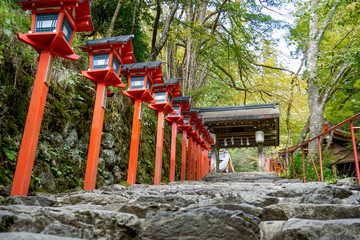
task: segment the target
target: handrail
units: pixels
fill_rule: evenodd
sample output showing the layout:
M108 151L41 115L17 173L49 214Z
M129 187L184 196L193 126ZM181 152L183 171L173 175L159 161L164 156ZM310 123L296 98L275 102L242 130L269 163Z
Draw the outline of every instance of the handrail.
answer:
M354 130L360 130L360 127L354 127L352 122L356 119L360 118L360 113L357 113L357 114L334 126L312 138L305 141L301 144L287 152L291 154L293 159L293 154L297 149L301 148L302 153L303 175L303 182L305 183L306 182L304 154L304 151L308 151L308 153L312 161L314 169L318 178L319 182L323 182L324 181L323 172L322 160L321 137L324 135L331 132L347 123L349 123L350 124L351 138L353 150L355 166L356 170L357 178L358 183L360 183L360 174L356 143ZM310 149L304 149L305 146L317 139L318 143L318 148L320 168L320 178L315 164L315 163L311 154ZM286 161L287 161L286 157L284 158L285 162L285 166L286 176L287 174L287 168ZM297 178L297 175L292 161L293 169L293 170ZM280 156L281 155L285 155L279 153L279 158ZM289 160L291 159L288 156Z
M322 133L312 138L305 141L301 144L297 146L293 149L290 151L293 152L301 147L305 146L310 142L311 142L316 139L330 132L331 132L336 129L343 125L360 117L360 113L357 114L338 124L331 128L330 128ZM360 127L355 127L356 130L360 129Z
M278 169L276 170L278 175L280 175L280 173L282 169L281 167L270 159L269 158L265 158L265 161L268 161L270 164L270 171L275 171L272 167L274 166L276 168Z

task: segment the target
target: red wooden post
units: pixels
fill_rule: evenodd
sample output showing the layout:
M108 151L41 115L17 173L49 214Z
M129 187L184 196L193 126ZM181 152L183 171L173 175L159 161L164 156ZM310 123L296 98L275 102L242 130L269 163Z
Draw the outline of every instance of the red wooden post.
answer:
M186 132L184 129L182 132L182 154L181 171L181 181L185 181L186 165L186 141L187 139Z
M192 138L190 134L188 137L188 165L187 180L191 180L192 172Z
M129 97L134 105L134 111L132 131L130 151L128 173L127 182L131 185L135 184L136 178L138 155L140 138L141 122L142 113L141 106L142 102L155 103L154 97L152 95L152 84L157 83L162 83L163 81L161 69L161 62L157 61L152 62L140 63L127 64L122 66L121 73L127 76L128 80L128 90L122 91L123 95Z
M211 150L207 150L206 153L207 168L207 174L211 172L211 158L209 158L209 151Z
M360 176L359 165L357 152L355 136L354 131L353 121L350 121L351 136L352 140L353 151L354 157L354 161L356 162L354 162L356 170L357 178L359 185L360 183ZM356 129L358 129L357 127Z
M202 179L206 174L206 170L205 155L205 150L203 147L202 154Z
M175 175L176 157L176 142L177 128L177 124L176 122L172 122L172 129L171 146L171 150L170 167L170 179L169 177L170 182L173 182L175 179Z
M175 79L166 79L163 83L155 84L153 87L155 103L148 105L148 109L149 108L157 112L158 116L157 137L156 151L155 168L154 185L157 185L161 183L162 160L163 150L163 142L164 126L165 120L171 123L175 123L172 126L172 137L171 150L170 171L170 175L169 180L174 182L175 178L175 167L176 145L176 123L178 119L181 119L180 112L180 107L178 110L174 110L171 104L172 102L172 98L182 93L180 92L179 79L177 78ZM169 114L164 120L164 114L165 112Z
M311 149L306 149L304 150L309 152L308 153L311 159L313 166L314 169L317 176L319 182L321 182L320 178L317 171L316 166L311 153L310 150Z
M285 156L284 161L285 165L284 163L285 166L285 172L286 178L288 178L287 171L287 159Z
M106 88L104 82L100 82L102 83L98 83L97 87L94 112L91 131L89 148L87 162L85 178L84 185L84 189L91 190L95 189L98 161L100 150L101 139L103 124L105 110L103 106L103 102L106 92Z
M85 52L89 52L90 56L90 60L89 69L86 71L82 71L81 74L96 84L96 96L93 117L90 139L87 162L84 185L84 189L89 190L94 190L96 185L96 180L98 168L98 160L100 153L102 130L107 98L112 96L107 89L108 86L122 88L126 86L121 80L119 76L121 68L121 63L126 62L131 62L127 57L128 52L132 52L131 41L132 36L130 35L91 40L87 40L84 46L80 48Z
M197 181L200 180L201 176L200 177L201 171L201 152L200 145L201 144L197 143L197 164L196 179Z
M192 151L193 153L192 160L193 158L192 163L192 180L195 181L196 167L196 142L194 138L193 139L193 145L192 147L193 151Z
M202 179L204 175L204 151L201 145L200 147L200 153L201 157L200 155L201 160L200 165L200 179Z
M305 171L305 167L304 154L304 150L305 149L301 148L302 153L302 157L303 171L303 180L304 184L306 181L305 178L306 180Z
M293 172L296 178L297 178L297 174L294 167L293 153L292 151L291 154L291 158L292 164Z
M133 121L132 130L131 142L130 151L130 155L129 160L128 171L127 182L132 185L134 185L136 181L137 163L140 138L141 122L141 103L142 103L141 99L137 99L135 100L134 109Z
M160 111L158 113L157 138L156 147L155 167L154 184L155 185L159 185L161 182L162 161L163 150L163 146L164 120L164 112Z
M321 182L324 182L323 171L322 157L321 148L321 140L319 136L318 141L318 146L319 158L320 168L321 178Z
M28 192L31 176L39 135L42 118L44 111L47 93L48 91L48 86L46 82L48 71L51 71L51 55L50 50L43 50L40 55L38 68L35 79L26 122L20 150L11 193L11 196L16 195L21 195L26 196Z
M36 51L40 53L38 67L35 79L26 122L13 183L11 195L27 195L30 182L33 165L45 106L48 89L50 83L54 58L56 56L75 61L80 57L74 53L71 47L72 40L76 31L93 31L92 21L91 23L89 0L86 0L80 3L76 0L71 0L64 2L60 0L37 0L29 1L15 0L15 3L19 4L23 10L28 10L32 11L32 18L31 31L26 34L18 33L18 39L23 42L33 47ZM39 27L43 21L40 14L52 14L57 17L52 19L51 28L43 28ZM61 28L66 20L70 24L65 28L68 30L65 34Z

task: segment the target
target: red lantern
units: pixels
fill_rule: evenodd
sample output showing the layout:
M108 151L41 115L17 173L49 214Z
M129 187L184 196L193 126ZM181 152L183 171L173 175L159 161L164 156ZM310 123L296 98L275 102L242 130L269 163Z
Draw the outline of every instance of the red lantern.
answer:
M23 10L32 10L32 21L31 30L26 34L18 33L18 39L31 46L40 54L39 59L39 63L35 79L25 127L16 169L12 188L11 195L27 195L31 177L40 129L44 111L47 94L50 83L54 58L56 56L71 60L76 60L80 57L74 53L71 45L75 32L80 31L93 31L90 10L90 0L15 0L15 3L19 4Z
M100 149L104 115L106 107L106 99L114 94L106 88L110 86L121 88L126 86L119 77L121 69L124 63L132 63L136 61L133 55L132 42L133 35L125 35L100 39L90 40L86 41L85 45L80 48L85 52L89 52L90 58L89 68L87 71L83 71L80 73L96 84L96 95L90 139L87 163L84 185L84 189L89 190L95 190L98 161Z
M155 61L151 62L128 64L122 66L121 74L127 75L128 83L128 89L121 92L132 100L132 104L135 105L133 119L131 142L128 172L127 182L132 185L135 184L136 180L137 163L140 137L141 119L141 106L142 102L155 103L152 93L152 85L163 82L161 67L161 62Z
M155 167L154 184L157 185L161 183L162 158L163 150L163 145L164 123L164 113L169 113L174 114L176 113L171 106L172 98L181 95L179 84L179 79L178 78L174 79L166 79L163 84L157 84L153 86L154 98L157 102L148 105L149 108L154 110L158 116L157 136L156 151ZM170 175L175 175L175 168L174 163L170 163ZM173 144L174 140L172 140L172 149L174 148ZM176 130L176 122L175 124L175 132ZM176 145L176 138L175 143ZM175 159L172 160L175 161Z

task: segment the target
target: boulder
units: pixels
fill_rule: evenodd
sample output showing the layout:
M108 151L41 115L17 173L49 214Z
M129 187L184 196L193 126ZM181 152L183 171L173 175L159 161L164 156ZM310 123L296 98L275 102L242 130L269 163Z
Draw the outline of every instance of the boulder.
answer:
M38 176L41 181L41 184L42 188L48 192L53 192L56 190L56 186L55 179L53 175L49 165L47 164L43 164L42 171L39 176Z
M104 149L100 154L100 158L104 159L105 165L106 166L110 166L108 167L114 166L114 165L116 162L116 155L114 150L106 149Z
M78 141L78 135L76 129L72 129L69 134L66 138L65 141L65 145L70 147L74 147L74 146Z
M64 140L60 133L56 132L51 132L50 135L51 140L55 143L55 144L60 145L62 144Z
M105 149L112 149L115 143L115 137L110 133L103 133L102 135L101 142L101 146Z
M54 197L47 195L40 195L38 196L10 196L5 199L4 205L16 205L35 206L52 206L56 203L56 199Z
M23 232L33 232L72 238L99 239L99 238L110 239L135 239L139 234L141 223L135 215L126 213L122 213L91 208L84 210L84 207L60 208L29 206L22 206L7 206L5 210L2 209L5 207L0 207L0 211L7 211L15 215L13 219L13 223L8 226L7 230Z
M260 234L258 225L260 222L258 218L246 214L240 210L234 211L226 210L213 207L203 207L195 209L178 211L177 212L167 211L149 212L146 216L143 226L143 239L160 239L211 239L260 239Z

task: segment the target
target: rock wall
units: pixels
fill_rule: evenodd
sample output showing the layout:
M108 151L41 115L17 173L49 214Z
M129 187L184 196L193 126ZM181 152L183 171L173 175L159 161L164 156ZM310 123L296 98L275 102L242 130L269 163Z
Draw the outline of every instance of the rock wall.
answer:
M38 191L51 193L68 191L72 189L82 188L84 180L95 95L94 84L83 78L77 72L73 71L75 75L66 80L60 77L61 73L58 68L55 68L47 99L30 186L30 195ZM33 77L21 77L16 86L13 85L14 75L8 73L12 71L12 65L10 64L0 70L0 126L0 186L6 186L12 183L26 118L33 81ZM119 89L111 89L116 93L113 97L108 99L108 104L105 114L97 180L97 187L126 181L130 146L133 109L128 99L123 97ZM156 131L157 119L152 111L143 104L143 115L137 177L137 183L153 183L154 163L155 157ZM169 170L171 127L167 127L165 131L164 142L163 181L169 181ZM178 170L180 166L181 152L178 151L177 156ZM181 149L181 140L179 135L177 148ZM177 174L176 179L181 178Z

